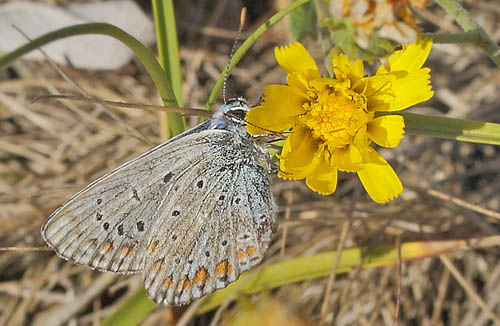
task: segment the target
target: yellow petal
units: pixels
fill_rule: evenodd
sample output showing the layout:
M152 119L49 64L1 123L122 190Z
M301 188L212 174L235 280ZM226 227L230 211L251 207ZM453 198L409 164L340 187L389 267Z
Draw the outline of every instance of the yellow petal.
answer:
M404 129L405 125L403 117L399 115L384 115L386 116L381 116L370 121L367 125L367 132L369 137L377 144L384 147L396 147L400 142L402 138L404 133Z
M323 195L329 195L335 192L337 184L337 169L333 168L327 161L324 157L319 160L318 164L311 174L306 177L306 184L310 189Z
M399 71L416 72L422 67L426 60L429 54L432 47L432 39L425 37L421 37L414 43L408 44L404 46L402 50L396 51L388 58L388 71L391 72Z
M316 64L313 59L301 43L297 42L281 47L275 47L275 56L279 64L285 72L289 73L296 72L303 74L308 80L320 78L320 74Z
M350 149L352 150L356 149L361 157L362 163L371 162L370 151L372 148L371 149L370 145L372 141L368 136L367 132L367 128L365 125L365 127L360 129L360 130L356 135L354 139L354 143L350 146L354 148Z
M391 74L382 74L363 78L353 85L353 90L361 94L364 94L367 98L367 108L369 112L380 111L386 111L393 105L395 96L392 90L392 83L396 78Z
M392 83L391 89L395 96L394 101L388 111L394 111L401 110L421 102L423 102L431 98L434 93L431 88L430 81L430 74L429 76L430 69L424 68L416 72L411 73L407 75L396 73L395 72L396 78Z
M287 74L287 82L288 86L292 88L296 91L306 96L308 90L309 84L309 82L304 75L301 74L296 72L292 72Z
M317 155L315 158L315 155L318 150L318 144L313 138L307 127L299 126L294 128L292 132L285 142L280 157L280 168L286 176L283 176L288 179L304 179L315 168L318 162Z
M269 130L274 131L280 131L290 128L293 118L305 112L302 106L307 99L303 94L285 85L266 85L264 88L264 97L261 105L252 108L246 115L247 126L246 127L249 134L262 134L269 133Z
M433 92L430 84L430 69L426 68L421 68L425 62L428 56L432 46L432 40L429 38L419 38L416 42L405 46L402 50L396 51L388 58L388 62L385 66L381 66L375 76L363 79L366 83L365 87L368 98L368 108L372 111L397 111L427 100L433 96ZM361 85L356 85L359 89Z
M403 187L398 177L390 165L373 149L370 149L370 155L373 161L365 165L363 169L357 172L362 184L367 192L374 201L378 203L385 203L397 197L402 191Z
M354 84L358 80L363 77L364 72L364 68L363 61L358 59L356 60L350 60L348 56L342 54L332 58L333 70L337 80L342 81L347 78L351 81L351 84Z
M409 73L401 71L367 77L362 80L366 82L367 107L369 111L398 111L427 100L431 98L434 93L431 88L429 71L431 69L423 68L415 72Z
M331 151L331 163L333 167L337 168L341 171L348 172L355 172L360 170L363 166L363 158L361 153L358 147L353 145L349 145L341 149L335 149Z

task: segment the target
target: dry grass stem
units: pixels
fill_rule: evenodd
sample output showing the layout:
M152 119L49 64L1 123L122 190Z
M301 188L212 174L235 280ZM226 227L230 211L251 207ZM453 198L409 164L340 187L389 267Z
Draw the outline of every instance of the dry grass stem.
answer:
M336 252L337 253L330 273L325 291L323 301L321 308L321 324L325 324L327 321L327 316L329 308L329 300L330 294L335 284L336 277L337 273L337 270L345 243L349 231L350 225L350 221L344 221L343 225L339 240L337 245Z
M401 304L401 297L402 275L402 268L401 247L401 237L397 235L396 239L397 257L397 265L396 269L397 273L397 280L396 307L394 315L393 326L398 326L399 324L399 319Z
M284 194L286 198L286 205L285 209L284 218L285 223L283 223L282 231L282 235L280 252L280 256L284 258L285 254L286 242L289 224L287 223L290 219L291 211L291 207L293 200L293 194L289 192L288 192Z
M439 257L441 261L464 289L472 300L486 312L491 319L495 324L496 326L500 326L500 319L496 315L487 305L484 301L477 293L472 286L464 277L459 271L453 264L451 260L445 255L440 255Z

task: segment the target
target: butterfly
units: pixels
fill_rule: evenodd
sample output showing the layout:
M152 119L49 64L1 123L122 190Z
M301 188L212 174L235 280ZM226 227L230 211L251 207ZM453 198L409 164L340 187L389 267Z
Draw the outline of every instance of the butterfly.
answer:
M271 191L266 168L269 158L266 146L247 133L244 120L249 107L245 99L237 98L220 107L212 118L129 161L91 183L53 212L43 224L41 233L45 241L61 257L97 270L119 273L142 273L147 296L160 305L181 305L225 287L236 280L242 272L256 265L262 260L277 226L277 207Z

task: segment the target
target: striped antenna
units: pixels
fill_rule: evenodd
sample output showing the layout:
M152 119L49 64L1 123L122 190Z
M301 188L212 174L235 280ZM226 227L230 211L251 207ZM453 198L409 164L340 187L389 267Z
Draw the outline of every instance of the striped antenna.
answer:
M246 11L247 11L246 7L243 7L241 11L240 18L240 24L239 29L232 47L231 53L229 57L229 60L227 64L225 69L224 80L222 90L222 95L224 103L225 104L227 104L226 96L227 80L229 76L229 70L230 64L236 49L237 43L238 43L245 23L246 15Z

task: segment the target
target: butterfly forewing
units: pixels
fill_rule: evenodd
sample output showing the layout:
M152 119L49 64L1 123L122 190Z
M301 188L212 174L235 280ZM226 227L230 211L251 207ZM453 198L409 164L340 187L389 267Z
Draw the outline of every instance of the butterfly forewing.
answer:
M207 150L207 140L192 133L181 142L171 141L163 144L133 160L128 162L92 183L65 203L49 217L42 227L42 234L47 243L62 257L101 270L117 272L138 272L144 268L146 244L152 228L158 217L158 210L171 191L175 178L185 173L201 158L190 155L194 150L202 154Z
M250 151L245 146L239 147L233 146L234 136L226 131L208 131L200 136L212 139L211 144L216 144L204 159L192 167L189 174L182 178L174 187L178 187L176 192L170 194L170 204L167 205L154 229L148 245L148 260L144 275L146 291L155 302L163 304L184 304L220 288L236 280L241 273L260 262L267 247L276 222L276 211L271 193L263 189L258 189L260 185L269 188L267 177L263 169L251 155L236 162L227 158L246 156L236 151ZM255 228L257 219L260 224Z

